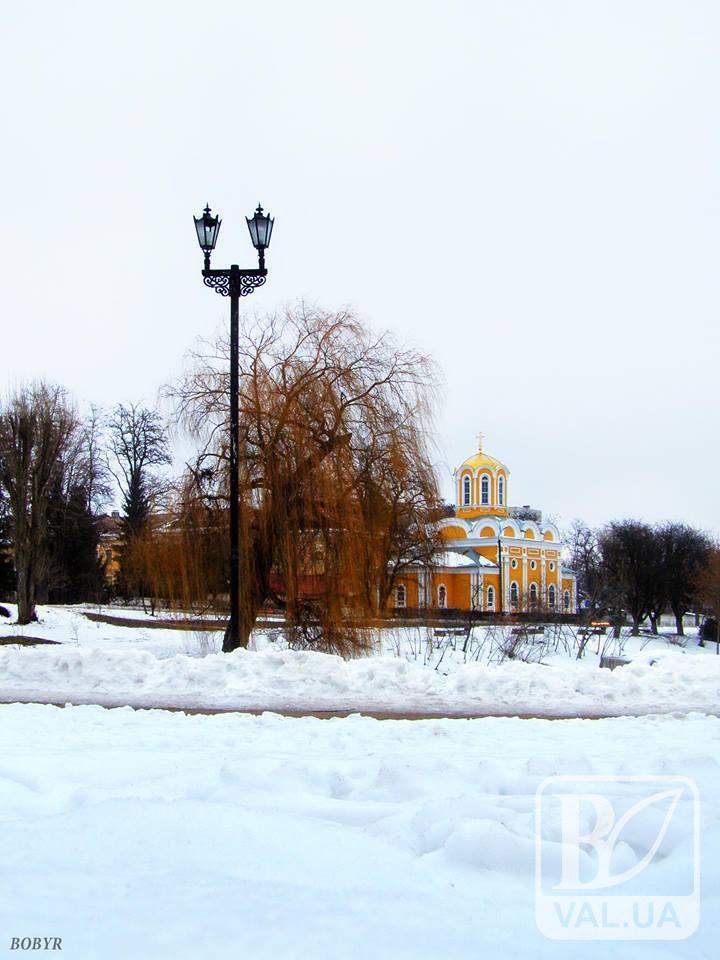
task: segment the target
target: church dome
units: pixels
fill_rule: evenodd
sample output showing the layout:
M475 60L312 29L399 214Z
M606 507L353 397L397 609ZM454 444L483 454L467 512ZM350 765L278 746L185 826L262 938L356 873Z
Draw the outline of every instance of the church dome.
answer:
M478 470L482 467L487 467L492 471L496 471L502 469L508 472L506 467L500 461L481 450L468 458L461 464L460 471L464 468L469 468L474 471Z
M509 469L500 461L486 453L483 449L483 443L484 437L481 432L478 436L478 450L464 461L460 467L458 473L467 468L477 473L481 468L486 468L495 473L500 469L509 475Z
M482 433L478 439L478 451L464 461L455 473L457 488L456 508L458 515L471 518L486 514L507 515L509 470L503 463L482 450Z

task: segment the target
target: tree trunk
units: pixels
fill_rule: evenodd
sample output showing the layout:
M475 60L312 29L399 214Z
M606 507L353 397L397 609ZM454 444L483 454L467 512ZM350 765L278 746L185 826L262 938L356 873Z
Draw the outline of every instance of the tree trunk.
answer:
M683 616L683 612L674 610L675 619L676 623L676 631L679 636L684 636Z
M17 577L17 591L18 611L17 624L26 625L36 620L34 578L31 564L27 561L18 564Z
M659 619L658 615L650 614L650 627L652 635L658 635L658 619Z
M632 624L632 636L638 636L640 631L640 619L634 615L633 615L632 619L633 623Z

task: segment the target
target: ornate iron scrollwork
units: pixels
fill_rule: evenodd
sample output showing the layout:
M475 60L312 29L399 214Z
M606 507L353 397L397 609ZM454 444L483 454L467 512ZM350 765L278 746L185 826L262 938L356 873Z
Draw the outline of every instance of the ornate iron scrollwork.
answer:
M214 288L216 293L223 296L228 296L230 293L229 283L230 279L229 275L223 276L204 276L203 279L204 284L211 288Z
M253 293L255 289L266 283L266 276L250 275L243 275L241 272L238 278L239 283L237 291L237 295L243 297ZM221 296L228 296L233 292L231 288L231 277L229 273L225 275L204 276L203 279L204 284L213 289Z
M246 296L252 293L258 287L264 284L266 280L265 276L240 276L240 296Z

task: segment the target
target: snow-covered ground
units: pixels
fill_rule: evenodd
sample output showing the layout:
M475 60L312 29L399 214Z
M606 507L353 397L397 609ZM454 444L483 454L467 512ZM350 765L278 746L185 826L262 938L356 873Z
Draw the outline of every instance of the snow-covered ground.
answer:
M325 720L239 715L201 716L92 707L0 706L0 820L2 824L2 870L0 874L0 956L9 955L11 937L61 936L67 960L222 960L228 956L253 960L507 960L577 960L715 957L720 936L720 719L697 716L554 721L507 719L421 721ZM536 929L533 911L533 794L544 777L554 774L675 774L694 777L702 795L702 909L700 930L682 942L570 943L547 940ZM684 866L680 850L692 826L680 818L676 833L667 836L650 871L659 883ZM557 848L556 839L547 835L543 845Z
M469 720L379 720L358 716L325 720L249 714L200 715L94 706L0 705L0 814L3 868L0 872L0 957L16 937L62 937L65 958L151 960L241 957L251 960L452 960L517 956L558 960L618 958L710 958L720 937L720 719L713 716L720 703L720 657L692 641L684 648L665 640L627 640L622 651L633 662L613 671L601 669L595 641L581 661L574 658L570 638L555 637L527 654L540 662L498 661L498 632L476 630L465 653L458 639L401 627L380 633L375 654L355 660L285 649L275 628L257 632L253 650L219 654L220 633L149 628L139 611L131 628L91 622L78 609L40 608L41 621L22 632L61 643L34 647L0 646L0 698L248 709L376 711L382 713L651 714L656 716L557 721L503 717ZM547 941L536 928L534 914L534 796L539 783L551 774L669 775L694 778L702 799L702 913L700 930L688 941L608 944ZM680 815L648 871L659 886L686 868L691 819ZM550 829L541 848L557 858L560 838ZM18 630L6 621L0 637ZM629 845L625 858L642 855Z
M427 631L412 628L387 631L379 637L378 654L350 661L318 653L286 650L271 631L258 632L251 651L240 650L231 655L218 654L221 633L148 628L137 614L138 626L122 627L88 621L78 609L40 608L41 622L25 628L25 634L61 641L61 646L0 646L0 699L209 708L461 714L609 715L696 711L717 713L720 703L720 659L711 648L700 648L693 639L683 648L662 639L625 640L623 649L609 648L606 652L623 652L633 662L613 671L598 668L601 649L594 639L582 660L576 660L567 635L542 646L538 662L497 661L498 637L479 627L472 639L471 653L476 659L464 659L461 639L431 639Z

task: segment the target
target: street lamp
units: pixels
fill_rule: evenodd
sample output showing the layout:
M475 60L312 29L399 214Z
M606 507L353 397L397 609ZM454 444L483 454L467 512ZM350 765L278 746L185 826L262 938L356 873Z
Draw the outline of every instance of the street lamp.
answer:
M195 226L199 244L204 253L205 263L205 270L209 270L210 266L210 256L216 244L220 226L222 221L217 217L212 217L210 207L206 205L203 214L200 218L194 218Z
M239 335L239 298L250 294L265 283L267 274L264 258L265 249L269 246L274 220L258 205L253 218L246 218L253 245L258 251L259 268L240 269L235 263L228 269L210 269L210 258L216 244L221 222L218 216L213 216L209 207L205 208L201 217L194 217L197 238L204 255L203 282L221 296L230 296L231 306L230 335L230 436L229 455L230 465L230 625L223 644L223 651L235 650L240 644L239 627L239 486L238 469L239 423L238 399L239 377L238 345Z

